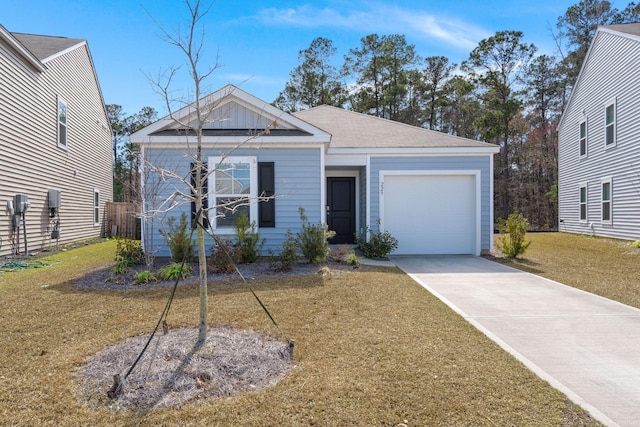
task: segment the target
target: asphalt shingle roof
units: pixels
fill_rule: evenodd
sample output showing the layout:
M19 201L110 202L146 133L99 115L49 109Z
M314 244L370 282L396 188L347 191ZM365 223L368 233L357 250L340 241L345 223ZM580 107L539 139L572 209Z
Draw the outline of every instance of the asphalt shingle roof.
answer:
M604 27L615 31L616 31L633 35L640 36L640 23L631 23L629 24L619 24L611 25Z
M35 56L38 60L43 61L55 54L76 45L85 41L86 40L81 39L51 36L17 33L11 33L17 40Z
M495 145L443 133L350 111L328 105L325 105L294 113L293 115L333 135L330 144L330 148L446 148L459 147L478 148L495 147Z

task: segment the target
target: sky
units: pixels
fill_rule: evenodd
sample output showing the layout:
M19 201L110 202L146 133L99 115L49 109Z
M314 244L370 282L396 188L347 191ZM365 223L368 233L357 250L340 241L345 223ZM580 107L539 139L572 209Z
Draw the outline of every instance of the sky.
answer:
M555 30L558 17L579 0L484 0L312 0L279 1L237 0L216 0L204 20L204 47L202 62L208 67L217 63L218 67L206 82L205 92L212 92L230 83L268 102L272 102L284 88L290 73L299 64L298 51L308 48L314 37L329 38L337 50L334 65L341 67L344 55L360 46L360 40L370 34L403 34L421 57L443 55L458 64L466 59L480 41L494 35L497 31L514 30L523 32L525 42L536 44L539 53L553 54L557 51L549 28ZM177 92L188 90L193 84L185 73L185 55L162 39L162 29L173 35L188 23L188 10L183 0L0 0L0 23L9 31L87 39L106 104L120 104L127 114L134 114L146 106L154 107L162 117L167 112L162 97L155 92L152 83L172 67L182 67L171 88ZM626 3L612 1L614 7L624 8Z

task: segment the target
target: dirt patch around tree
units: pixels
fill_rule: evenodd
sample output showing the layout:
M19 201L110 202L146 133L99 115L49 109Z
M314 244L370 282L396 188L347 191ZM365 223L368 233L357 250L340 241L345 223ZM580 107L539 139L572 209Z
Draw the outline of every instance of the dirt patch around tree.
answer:
M187 403L214 398L228 397L241 393L257 391L274 385L281 380L293 366L292 348L288 343L255 332L227 327L220 327L208 330L206 343L198 349L193 349L197 339L197 330L184 328L171 330L165 335L160 331L151 341L146 351L129 376L125 379L125 375L132 365L149 339L149 335L129 338L89 358L86 365L78 371L78 399L91 407L107 406L114 410L131 409L154 409L179 408ZM113 391L115 374L120 374L123 382L118 395L112 398L107 395L109 391Z

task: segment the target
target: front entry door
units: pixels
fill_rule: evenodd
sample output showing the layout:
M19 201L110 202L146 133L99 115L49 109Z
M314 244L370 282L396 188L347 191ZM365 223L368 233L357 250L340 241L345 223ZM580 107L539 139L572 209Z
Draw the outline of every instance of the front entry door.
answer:
M354 234L356 230L355 199L355 177L327 177L327 223L329 230L335 231L336 235L328 242L334 244L341 244L352 243L355 241Z

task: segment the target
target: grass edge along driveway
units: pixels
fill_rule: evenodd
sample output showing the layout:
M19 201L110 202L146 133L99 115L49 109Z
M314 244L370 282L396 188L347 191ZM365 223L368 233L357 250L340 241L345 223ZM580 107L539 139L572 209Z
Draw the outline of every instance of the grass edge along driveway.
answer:
M8 425L151 425L336 426L340 425L419 426L430 425L483 426L505 425L586 426L599 425L564 396L536 376L398 269L370 267L352 271L336 271L330 276L313 275L254 280L253 286L289 338L296 339L296 366L286 378L268 390L223 399L192 403L178 410L112 412L108 407L90 407L79 403L74 373L83 363L85 358L124 338L150 332L166 301L168 289L121 291L83 291L73 288L67 280L113 260L115 242L106 242L74 249L47 259L55 264L48 268L0 275L0 320L3 324L0 351L0 420ZM225 324L277 334L249 292L240 285L210 285L210 324ZM185 286L178 290L168 321L171 327L197 325L198 288Z

